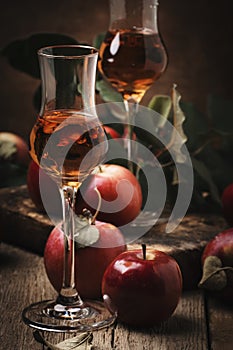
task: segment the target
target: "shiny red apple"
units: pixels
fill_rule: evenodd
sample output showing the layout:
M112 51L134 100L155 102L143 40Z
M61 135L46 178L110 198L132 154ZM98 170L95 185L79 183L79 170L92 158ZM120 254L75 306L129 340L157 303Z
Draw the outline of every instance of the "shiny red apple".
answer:
M182 277L180 269L176 261L170 256L161 251L148 249L145 255L141 249L128 251L121 254L109 265L104 274L102 284L102 290L103 298L108 309L112 311L117 311L119 321L131 326L142 327L148 327L159 324L169 318L177 307L182 291Z
M84 248L79 248L76 246L75 260L76 272L75 278L78 291L83 298L97 299L101 297L101 285L104 272L107 267L116 256L126 250L126 246L124 238L119 229L111 224L96 221L95 225L99 231L99 239L93 244ZM60 291L62 284L63 258L64 240L63 230L58 226L53 229L48 238L44 252L44 262L47 275L51 283L56 290Z
M215 296L225 302L233 305L233 228L230 228L221 232L214 237L206 246L203 252L202 256L203 274L202 279L199 284L199 287L201 287L212 293Z
M29 195L36 207L40 212L45 212L47 208L50 212L56 213L61 213L61 199L58 187L56 183L52 180L50 176L46 174L43 170L39 168L38 164L32 160L31 161L28 168L27 175L27 186ZM40 186L43 186L43 190L47 197L47 201L44 194L43 200L46 200L46 209L41 196L41 191Z
M97 208L98 208L99 198L95 188L97 188L101 196L101 204L97 218L98 220L111 223L117 226L121 226L127 224L137 217L140 212L142 204L142 196L141 187L135 176L126 168L119 165L109 164L105 164L100 167L98 172L89 176L82 185L78 194L76 204L76 212L81 214L83 208L87 208L94 214Z
M222 205L223 215L228 223L230 224L228 225L233 225L233 183L231 183L225 188L222 194L221 201L222 201Z

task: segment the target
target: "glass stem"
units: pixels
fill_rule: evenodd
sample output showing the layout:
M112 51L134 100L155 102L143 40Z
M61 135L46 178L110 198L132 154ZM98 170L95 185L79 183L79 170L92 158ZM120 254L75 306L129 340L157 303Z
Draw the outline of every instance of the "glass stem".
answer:
M82 305L83 303L79 295L75 285L75 239L74 241L75 229L74 217L75 215L74 210L77 188L69 186L63 186L63 188L59 191L61 191L63 206L63 219L64 241L64 254L63 277L63 281L61 290L58 297L57 302L63 305Z
M135 145L133 141L133 133L135 121L135 117L137 113L139 104L138 102L131 98L131 99L126 100L125 98L124 102L126 111L126 120L124 133L125 135L125 145L124 145L127 150L128 166L129 170L133 173L134 173L134 164L133 162L135 149Z

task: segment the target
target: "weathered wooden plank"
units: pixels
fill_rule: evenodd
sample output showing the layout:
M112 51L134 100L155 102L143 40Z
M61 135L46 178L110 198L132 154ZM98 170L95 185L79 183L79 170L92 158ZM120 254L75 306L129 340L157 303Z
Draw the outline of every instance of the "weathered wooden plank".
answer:
M4 350L17 349L22 349L27 350L31 349L36 350L41 350L41 346L36 344L32 335L32 330L28 327L26 327L21 319L21 313L24 307L30 303L39 300L50 297L54 293L45 275L44 268L41 257L1 243L0 248L0 326L0 349Z
M129 329L120 325L119 324L115 330L114 339L114 349L119 350L123 349L126 350L178 350L186 349L199 350L207 350L207 339L205 319L205 312L202 294L198 291L192 293L188 292L184 293L179 303L175 312L169 320L165 322L159 327L152 328L148 330L137 330Z
M158 223L145 235L140 239L128 245L128 249L139 248L142 242L147 244L152 247L166 252L174 257L178 262L182 271L184 288L185 290L195 288L201 277L201 264L200 260L202 251L207 242L215 235L226 227L224 219L215 215L208 215L188 214L182 221L175 231L168 234L165 230L166 223ZM0 190L0 211L1 233L4 241L42 255L47 238L53 226L48 217L38 212L29 197L26 185L14 188L8 188Z
M5 242L15 245L39 254L43 254L44 247L48 236L53 226L47 216L38 212L28 195L27 186L23 185L24 186L17 187L5 188L0 190L0 216L1 230L0 235Z
M225 305L219 301L215 299L209 297L207 301L208 316L209 326L209 338L210 346L211 350L233 350L233 306Z
M5 244L1 244L0 249L0 297L1 303L0 322L1 326L0 335L0 349L7 349L42 350L43 346L35 342L32 329L24 325L21 319L21 313L23 308L32 302L51 297L55 294L47 279L44 268L42 258L33 254ZM142 349L187 349L189 344L193 344L192 349L206 350L206 338L204 321L204 312L201 292L185 293L180 302L174 315L160 327L147 330L137 330L129 329L119 324L115 328L113 327L93 333L93 348L97 350L104 350L117 349L115 350ZM66 335L46 334L52 342L56 343L62 339L75 335Z

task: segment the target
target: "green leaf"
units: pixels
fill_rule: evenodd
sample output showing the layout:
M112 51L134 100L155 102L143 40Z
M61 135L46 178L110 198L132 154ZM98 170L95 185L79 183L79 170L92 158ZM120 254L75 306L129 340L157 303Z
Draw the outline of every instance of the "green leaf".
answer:
M76 350L74 349L83 350L91 350L92 346L91 344L92 336L93 338L92 333L88 333L88 332L84 333L80 333L80 334L74 337L65 340L57 344L54 344L46 340L39 331L35 331L33 334L36 341L43 345L47 346L49 350Z
M232 158L224 158L222 154L214 149L211 145L207 145L200 154L195 158L203 162L208 169L211 174L211 176L220 193L223 191L226 186L233 182L233 165L231 159Z
M1 54L7 58L12 67L33 77L40 79L40 73L37 52L40 48L51 45L72 44L78 44L78 41L73 38L63 34L53 33L37 33L39 34L34 34L24 39L16 40L9 44L1 50Z
M220 97L212 95L208 96L207 104L208 114L210 118L212 123L212 127L223 132L228 133L233 133L233 100L224 99Z
M92 225L89 219L81 215L77 215L79 216L75 216L75 233L74 238L79 247L84 247L89 246L93 244L98 241L99 237L99 232L98 228L94 225Z
M93 46L98 49L99 49L102 43L103 42L106 35L106 32L103 32L98 34L94 37L93 42Z
M186 117L183 123L183 127L184 131L187 136L186 146L188 147L189 151L196 151L203 143L203 139L202 135L208 132L209 129L207 120L206 116L199 112L195 106L191 103L180 101L180 106Z
M163 127L171 111L172 103L170 96L162 95L156 95L154 96L153 96L148 105L149 108L155 111L161 115L161 119L160 120L158 123L157 127Z
M205 191L210 193L212 199L220 206L221 206L221 202L218 189L213 179L209 170L203 162L192 157L192 162L194 170L197 174L201 182L201 185L203 192ZM198 181L196 176L194 181Z
M109 83L102 79L96 82L96 89L99 93L103 100L103 101L108 102L124 102L123 98L121 94L117 92L117 90L112 87Z

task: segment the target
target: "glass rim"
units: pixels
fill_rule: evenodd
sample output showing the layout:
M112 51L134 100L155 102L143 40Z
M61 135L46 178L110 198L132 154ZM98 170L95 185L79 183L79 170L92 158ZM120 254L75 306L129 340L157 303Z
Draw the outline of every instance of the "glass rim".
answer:
M64 44L60 45L51 45L43 47L40 48L37 52L38 56L50 58L70 59L76 59L86 57L93 56L97 55L99 51L94 47L89 45L69 44ZM90 53L83 54L79 54L75 55L76 54L69 54L67 55L63 53L64 54L56 54L50 53L49 54L49 50L56 49L63 49L61 48L66 49L83 49L90 50ZM44 52L47 50L48 52Z

